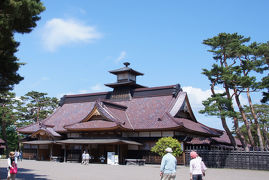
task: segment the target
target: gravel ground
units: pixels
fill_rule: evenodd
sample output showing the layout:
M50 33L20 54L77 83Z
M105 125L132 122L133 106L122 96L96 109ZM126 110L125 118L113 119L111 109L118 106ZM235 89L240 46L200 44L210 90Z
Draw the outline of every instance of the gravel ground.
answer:
M63 180L61 179L70 180L90 179L95 180L156 180L160 179L159 174L159 165L131 166L120 165L116 166L109 165L103 164L96 164L82 165L78 163L68 163L50 162L42 161L26 160L21 161L23 162L18 162L18 170L17 179L34 180L32 179L47 180ZM206 175L205 180L257 180L268 179L269 175L269 171L246 170L230 169L220 169L208 168ZM189 180L189 168L182 166L178 166L176 180ZM0 162L0 179L6 179L7 173L6 167L7 165L7 160L3 159Z

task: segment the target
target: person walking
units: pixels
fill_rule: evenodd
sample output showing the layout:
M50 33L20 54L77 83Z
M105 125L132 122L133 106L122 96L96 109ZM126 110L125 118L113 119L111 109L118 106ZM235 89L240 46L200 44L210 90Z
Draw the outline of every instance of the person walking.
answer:
M207 168L206 167L203 161L202 162L202 158L198 156L198 155L195 151L191 151L190 156L191 156L190 167L190 180L202 180L202 177L205 176L205 172Z
M175 157L172 154L173 150L169 147L164 150L167 152L166 155L163 156L161 163L160 172L161 180L175 180L176 176L176 169L177 161Z
M85 156L85 164L88 165L89 164L90 156L88 152L87 152Z
M23 155L23 153L21 149L19 152L19 157L20 161L22 161Z
M84 151L82 155L82 160L81 164L85 164L86 162L86 152Z
M19 157L19 151L15 150L15 157L18 161Z
M8 167L8 171L7 180L15 180L17 172L17 157L16 159L15 154L14 152L10 152L9 154L9 158L7 159Z

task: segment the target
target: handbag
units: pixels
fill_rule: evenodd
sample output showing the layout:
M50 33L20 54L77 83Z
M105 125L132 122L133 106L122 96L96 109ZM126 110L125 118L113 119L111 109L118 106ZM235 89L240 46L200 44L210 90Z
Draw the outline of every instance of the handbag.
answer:
M12 167L10 167L10 174L17 174L17 167L15 163L14 164L13 162Z

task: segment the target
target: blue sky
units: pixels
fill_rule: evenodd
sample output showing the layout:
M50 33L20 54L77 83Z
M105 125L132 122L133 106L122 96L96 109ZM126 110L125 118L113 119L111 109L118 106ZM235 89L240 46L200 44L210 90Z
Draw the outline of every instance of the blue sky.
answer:
M16 85L14 91L18 97L30 91L46 92L51 97L59 98L65 94L73 94L106 91L111 90L103 84L117 81L116 77L107 71L123 67L123 62L127 61L131 63L130 67L145 74L137 79L138 83L150 87L171 85L179 83L188 94L197 119L201 122L212 127L223 129L219 119L200 115L197 111L202 108L201 102L210 95L209 83L206 77L201 74L202 68L209 68L213 62L211 54L207 52L208 48L202 44L203 40L217 35L222 32L232 33L236 32L247 37L250 36L252 41L265 42L269 40L269 10L269 1L265 0L252 1L248 0L228 0L224 1L216 0L191 0L187 1L173 0L164 1L158 0L116 0L110 1L106 0L45 0L44 4L47 9L42 14L37 26L30 34L16 34L15 39L21 43L17 55L21 61L27 64L20 68L19 74L25 78L20 84ZM257 96L254 102L258 102ZM230 128L233 123L229 122Z

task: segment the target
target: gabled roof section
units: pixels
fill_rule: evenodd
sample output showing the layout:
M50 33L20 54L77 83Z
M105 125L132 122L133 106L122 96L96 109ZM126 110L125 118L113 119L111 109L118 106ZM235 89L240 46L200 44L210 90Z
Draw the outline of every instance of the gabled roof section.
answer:
M79 131L79 130L83 131L88 130L86 131L99 130L111 130L119 128L125 128L127 127L123 127L127 125L126 120L125 111L127 108L126 106L118 104L111 102L109 102L97 100L94 104L92 109L86 117L79 122L74 124L64 126L65 129L72 131Z
M31 133L31 137L34 137L39 134L41 135L45 135L45 134L53 138L56 137L61 137L61 135L56 132L51 128L41 127L43 128L41 128L32 134Z
M93 109L90 112L82 121L82 122L86 122L91 120L94 116L96 117L100 117L100 116L104 119L108 121L114 122L114 123L118 124L121 122L114 116L113 116L111 112L110 113L108 109L104 104L104 103L98 100L97 100L94 105ZM114 104L112 103L111 103L109 104ZM119 104L118 106L120 106Z
M20 133L27 134L31 134L39 130L40 128L40 127L39 123L35 122L36 123L30 124L30 125L18 128L17 131Z
M176 99L174 103L169 111L170 114L174 117L178 118L182 118L189 119L195 122L197 122L197 121L194 115L186 92L179 92L179 94Z
M71 125L65 126L64 128L71 131L89 131L106 130L113 130L117 129L121 127L120 125L115 123L115 122L100 120L93 120L95 121L90 121L78 123Z

